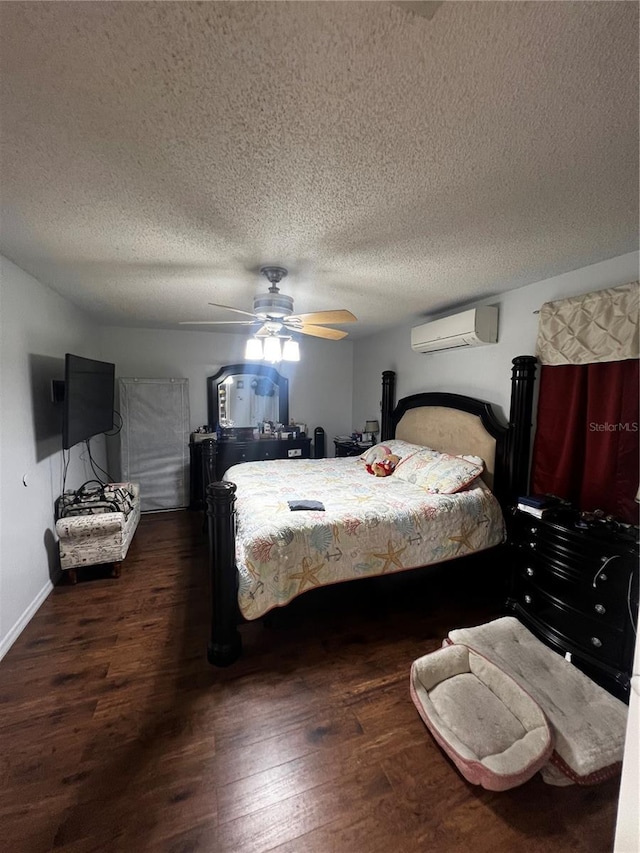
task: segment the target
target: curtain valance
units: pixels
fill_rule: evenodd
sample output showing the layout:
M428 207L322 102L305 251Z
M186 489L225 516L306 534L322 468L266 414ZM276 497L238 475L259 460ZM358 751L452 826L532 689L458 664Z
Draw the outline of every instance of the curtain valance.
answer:
M570 298L546 303L541 307L536 351L536 355L543 365L576 365L625 360L639 357L639 300L640 286L638 280L623 285Z

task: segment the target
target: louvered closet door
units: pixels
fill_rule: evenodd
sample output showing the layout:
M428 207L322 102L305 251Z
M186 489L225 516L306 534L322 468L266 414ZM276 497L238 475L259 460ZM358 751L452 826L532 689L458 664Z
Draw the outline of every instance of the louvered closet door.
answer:
M121 467L123 480L140 483L142 512L183 507L188 504L188 465L189 417L188 379L134 379L119 379L120 409L123 420L121 435Z

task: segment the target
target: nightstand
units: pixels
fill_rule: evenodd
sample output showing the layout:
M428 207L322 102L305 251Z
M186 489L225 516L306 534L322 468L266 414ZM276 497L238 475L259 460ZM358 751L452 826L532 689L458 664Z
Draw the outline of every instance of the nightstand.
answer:
M355 441L348 441L334 438L335 456L338 457L352 457L360 455L373 446L370 442L365 444Z
M624 701L628 701L638 614L638 544L633 533L619 532L597 522L584 529L576 527L580 515L573 511L561 511L539 519L525 512L512 509L507 520L509 561L511 572L511 587L508 606L522 623L552 648L564 655L596 682Z

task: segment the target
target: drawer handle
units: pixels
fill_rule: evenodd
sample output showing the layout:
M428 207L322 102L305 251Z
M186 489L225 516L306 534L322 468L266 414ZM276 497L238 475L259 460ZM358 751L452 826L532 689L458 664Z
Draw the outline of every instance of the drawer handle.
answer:
M525 604L529 605L532 604L533 599L531 598L533 597L528 594L525 594L524 596L524 600Z
M594 647L599 648L602 646L602 642L599 638L595 637L591 637L591 643Z
M533 568L532 567L528 567L527 566L526 571L527 576L532 577L533 577L535 573Z
M535 549L536 547L536 542L532 542L528 543L530 548Z
M530 529L530 533L536 535L538 531L538 528L536 527L531 527Z
M606 612L606 608L601 604L599 603L595 605L595 611L600 615L604 615Z
M608 557L604 556L601 557L602 565L598 570L594 576L592 585L595 588L598 580L606 581L608 576L604 573L604 569L608 566L608 564L612 561L619 558L622 555L616 554Z

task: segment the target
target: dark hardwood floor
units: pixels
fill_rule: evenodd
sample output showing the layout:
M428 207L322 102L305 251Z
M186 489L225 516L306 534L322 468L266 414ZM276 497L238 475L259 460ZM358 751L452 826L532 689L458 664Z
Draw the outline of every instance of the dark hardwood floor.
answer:
M205 659L208 625L206 569L200 517L185 512L144 516L118 581L87 570L76 586L58 585L0 665L0 849L19 853L35 851L214 851L218 853L400 853L452 851L611 851L619 781L590 788L553 788L536 778L514 790L495 794L468 784L444 756L422 724L407 692L410 661L437 647L451 627L483 621L499 614L477 586L467 594L453 567L443 566L429 578L407 577L348 585L306 596L265 621L242 626L245 656L228 670L214 670Z

